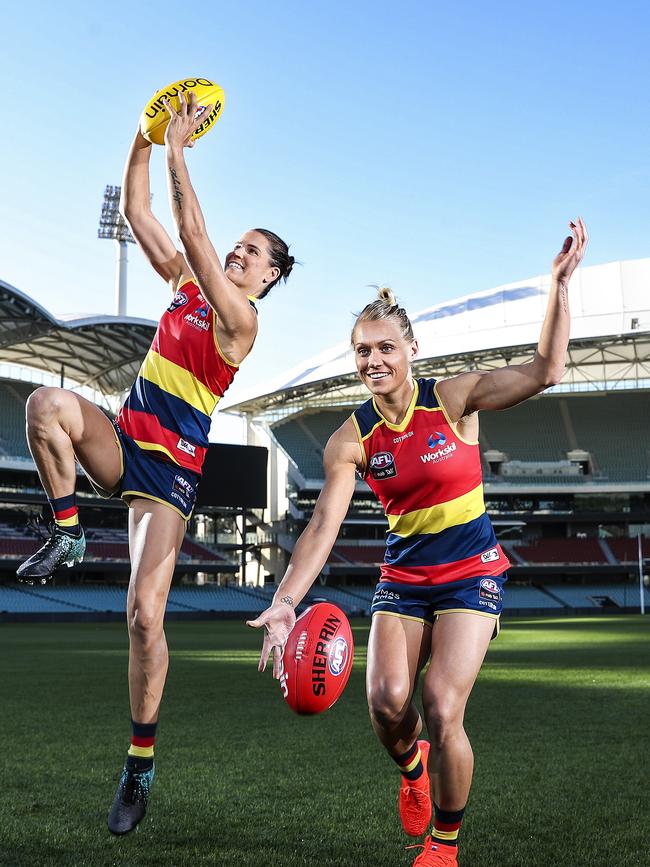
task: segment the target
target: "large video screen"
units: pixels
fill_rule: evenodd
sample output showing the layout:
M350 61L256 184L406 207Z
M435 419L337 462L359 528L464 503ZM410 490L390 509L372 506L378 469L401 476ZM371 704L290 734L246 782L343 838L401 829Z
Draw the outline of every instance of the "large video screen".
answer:
M203 474L198 490L197 507L208 506L263 508L267 507L267 473L268 451L265 447L222 444L210 444L203 468Z

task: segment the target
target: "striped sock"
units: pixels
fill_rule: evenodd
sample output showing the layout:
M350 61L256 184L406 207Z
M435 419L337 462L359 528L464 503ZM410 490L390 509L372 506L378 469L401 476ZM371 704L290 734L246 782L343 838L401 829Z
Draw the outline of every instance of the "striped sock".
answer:
M136 722L132 720L132 731L131 744L128 751L127 762L127 767L129 770L142 771L148 770L153 766L154 758L154 746L157 723L144 724Z
M48 498L48 501L51 507L56 525L63 532L69 535L75 536L79 536L81 532L75 494L74 492L67 496L52 499Z
M404 778L410 781L416 780L420 778L424 769L420 748L417 739L412 747L405 753L397 757L393 756Z
M434 803L434 825L431 833L432 843L456 847L458 835L463 819L465 808L458 811L448 811L441 809L438 805Z

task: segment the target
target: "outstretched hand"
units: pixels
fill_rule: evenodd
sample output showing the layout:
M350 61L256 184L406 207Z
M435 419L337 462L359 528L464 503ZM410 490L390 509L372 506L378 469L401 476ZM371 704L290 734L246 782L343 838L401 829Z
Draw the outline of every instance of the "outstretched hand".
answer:
M264 637L262 650L257 671L264 672L269 655L273 651L273 678L279 679L281 672L281 663L285 645L295 623L296 617L293 608L285 603L275 603L268 608L254 620L246 621L247 625L254 628L264 627Z
M568 284L569 280L575 269L583 259L588 239L588 234L584 221L579 217L576 222L571 221L569 225L573 234L566 237L560 253L554 259L552 265L552 277L559 283Z
M178 111L175 110L169 99L165 99L164 104L170 118L169 122L165 131L165 144L170 147L194 147L195 141L191 136L201 124L203 117L209 116L213 106L198 106L195 93L191 90L188 102L183 93L179 94L180 107Z

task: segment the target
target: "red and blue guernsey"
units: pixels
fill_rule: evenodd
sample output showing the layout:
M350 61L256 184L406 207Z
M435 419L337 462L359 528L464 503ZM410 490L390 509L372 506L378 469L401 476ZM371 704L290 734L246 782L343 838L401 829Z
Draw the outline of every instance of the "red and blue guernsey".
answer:
M117 415L116 422L122 432L133 439L138 446L178 465L199 474L206 454L212 413L233 379L238 366L227 359L220 350L216 334L216 314L201 294L198 286L192 280L180 284L171 304L161 318L151 346L143 362L136 380L124 404Z
M500 575L511 565L498 544L484 502L479 444L461 439L449 419L436 391L435 380L419 379L415 385L413 397L403 421L398 425L390 423L380 413L372 398L352 414L364 456L364 478L384 507L388 522L387 547L380 580L418 585L436 585L474 577Z

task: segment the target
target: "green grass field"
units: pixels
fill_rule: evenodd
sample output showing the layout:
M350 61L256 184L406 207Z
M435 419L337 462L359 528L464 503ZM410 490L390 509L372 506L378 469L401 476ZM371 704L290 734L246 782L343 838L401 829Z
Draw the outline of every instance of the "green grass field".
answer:
M355 622L356 662L345 695L331 711L319 718L296 718L284 704L277 683L256 672L259 636L237 623L170 623L168 629L171 665L157 742L157 773L148 814L138 831L125 838L112 838L104 825L130 735L126 683L127 640L124 627L113 624L1 625L0 634L1 721L0 865L52 865L267 865L273 867L300 865L408 865L414 859L396 813L397 771L375 742L365 707L364 674L368 621ZM585 619L512 620L491 649L470 703L466 722L476 755L475 781L461 841L461 867L613 867L649 864L650 618L620 616Z

